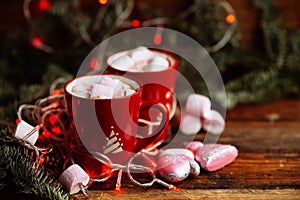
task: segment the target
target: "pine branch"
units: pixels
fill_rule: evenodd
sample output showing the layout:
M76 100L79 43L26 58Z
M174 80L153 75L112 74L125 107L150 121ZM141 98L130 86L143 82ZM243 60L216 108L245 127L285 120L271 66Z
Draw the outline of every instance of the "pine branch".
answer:
M5 134L1 130L1 137L0 144L1 142L0 153L0 184L2 190L5 185L5 180L13 180L17 190L24 193L28 193L37 195L43 198L48 199L64 200L69 198L69 195L63 190L61 185L53 178L44 172L42 168L33 169L33 164L28 154L28 150L14 142L5 139ZM8 178L8 174L11 175Z

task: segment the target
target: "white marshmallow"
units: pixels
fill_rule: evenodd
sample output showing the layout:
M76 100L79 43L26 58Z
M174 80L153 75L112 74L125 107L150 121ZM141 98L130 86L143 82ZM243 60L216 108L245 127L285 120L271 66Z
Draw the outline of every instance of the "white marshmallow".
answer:
M98 84L93 84L92 87L91 97L89 98L104 99L109 99L113 98L113 95L114 91L112 87L111 89L111 87Z
M114 92L113 96L116 98L117 97L122 97L126 96L126 95L125 91L130 88L130 86L126 84L121 81L119 81L115 89L114 88Z
M161 56L156 56L154 57L148 61L146 66L143 67L144 71L161 71L167 69L169 67L169 63L167 59Z
M202 117L207 118L209 117L211 108L211 103L209 98L205 96L197 94L192 94L187 98L186 107L186 111L198 117Z
M203 119L202 121L203 125L203 129L209 132L210 133L215 134L219 134L224 130L225 126L225 121L221 115L220 114L220 113L214 110L211 110L209 113L208 117Z
M21 121L18 125L16 129L15 135L13 135L17 138L26 140L28 142L33 145L35 144L38 138L39 133L38 132L38 131L33 132L33 134L31 134L31 136L25 139L23 138L26 137L28 133L32 131L35 128L24 121L22 119Z
M120 81L116 79L113 79L107 76L102 76L99 81L98 83L101 85L107 86L110 87L115 90L118 85Z
M59 178L59 180L58 180L71 195L77 193L81 190L80 185L81 184L85 187L88 183L90 179L90 178L86 172L77 164L73 164L64 171Z
M182 112L181 117L180 125L179 128L183 134L187 135L191 135L195 134L199 132L201 128L201 122L200 118L194 115L184 112Z
M135 63L132 58L127 55L123 55L119 57L111 63L111 66L115 68L116 69L124 71L126 71L130 69L135 67Z
M148 60L152 58L154 54L147 48L142 46L140 47L139 47L130 51L129 54L129 55L136 64L141 63L146 63L147 61Z
M134 94L136 91L129 88L130 89L126 89L125 92L125 96L128 96Z

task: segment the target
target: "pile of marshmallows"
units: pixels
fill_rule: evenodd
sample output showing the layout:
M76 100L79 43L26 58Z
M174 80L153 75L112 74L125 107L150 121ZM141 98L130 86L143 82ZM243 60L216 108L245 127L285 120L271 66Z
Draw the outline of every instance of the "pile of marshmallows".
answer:
M120 80L112 78L108 76L101 76L101 77L97 83L89 84L91 83L83 83L77 84L72 88L72 92L77 96L94 99L108 99L117 98L121 97L128 96L136 92L136 91L132 89L129 85L125 83Z
M167 58L162 54L154 52L145 47L142 46L135 49L131 50L126 53L121 55L109 63L113 68L124 71L139 72L144 72L148 71L152 72L166 70L169 66L169 62Z
M186 145L186 148L175 148L167 149L161 152L159 156L157 161L158 173L161 177L170 182L178 182L182 181L188 177L189 175L194 176L198 176L200 173L200 167L210 172L218 170L229 164L234 161L238 154L237 148L231 145L217 144L204 144L198 141L194 141Z

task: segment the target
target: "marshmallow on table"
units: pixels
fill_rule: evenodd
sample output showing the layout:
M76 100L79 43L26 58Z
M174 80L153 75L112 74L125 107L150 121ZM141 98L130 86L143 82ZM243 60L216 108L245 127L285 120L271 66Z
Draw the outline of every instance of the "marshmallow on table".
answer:
M111 64L111 66L112 66L117 69L120 70L121 70L125 71L135 67L135 63L132 58L127 55L121 55L121 56L114 60Z
M190 174L194 176L198 175L200 172L200 167L197 162L195 162L194 158L194 154L190 151L186 149L182 148L172 148L162 151L159 155L159 157L157 162L158 172L162 178L163 177L166 180L172 182L178 182L183 180L189 176Z
M148 61L146 65L143 68L144 71L152 71L152 72L165 70L166 69L169 67L169 63L167 59L161 56L156 56L154 57Z
M81 184L85 187L88 183L90 179L90 178L86 172L78 165L77 164L73 164L64 171L59 178L59 181L64 187L71 195L77 193L81 190Z
M220 113L214 110L210 110L208 117L203 119L202 122L203 129L204 129L210 133L215 134L219 134L224 130L225 126L225 122L223 118L220 114Z
M109 99L113 98L114 91L112 87L107 86L98 84L93 84L92 87L91 95L90 98L99 99Z
M162 155L164 156L160 156L157 162L157 167L159 175L166 180L170 182L178 182L182 181L188 177L190 173L191 169L190 162L190 158L180 155Z
M200 163L201 167L208 171L215 171L222 168L227 165L234 161L238 154L238 152L237 148L231 145L213 144L205 144L197 153L196 158L196 162Z
M201 121L199 117L188 113L183 111L181 114L181 119L179 128L181 131L183 133L187 135L191 135L195 134L199 132L201 128Z
M24 121L22 119L21 121L18 125L16 129L15 135L13 135L17 138L26 140L28 142L33 145L35 144L38 138L39 132L38 134L38 130L33 132L32 132L35 128ZM29 135L27 134L31 132L33 133Z
M194 160L190 160L190 164L191 170L190 171L190 175L194 176L194 177L199 175L200 173L200 165Z
M201 147L203 147L203 143L199 141L193 141L185 145L185 148L193 152L194 154L195 156L196 154Z
M206 118L209 117L210 112L211 108L211 103L209 98L205 96L197 94L192 94L187 98L186 107L186 112L187 112L194 115L198 117L202 117Z

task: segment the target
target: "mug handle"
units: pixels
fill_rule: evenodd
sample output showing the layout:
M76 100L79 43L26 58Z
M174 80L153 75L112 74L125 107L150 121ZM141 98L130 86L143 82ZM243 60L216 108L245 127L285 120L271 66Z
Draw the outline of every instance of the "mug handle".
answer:
M146 100L141 102L141 109L140 111L146 110L154 107L158 109L162 115L162 117L161 121L159 125L154 132L150 134L152 136L148 137L142 138L137 138L136 146L135 150L137 151L135 152L139 151L144 148L151 144L151 143L163 134L164 134L164 130L168 127L169 123L169 112L168 108L157 100Z

